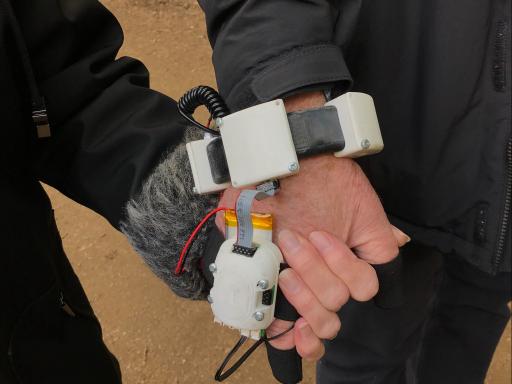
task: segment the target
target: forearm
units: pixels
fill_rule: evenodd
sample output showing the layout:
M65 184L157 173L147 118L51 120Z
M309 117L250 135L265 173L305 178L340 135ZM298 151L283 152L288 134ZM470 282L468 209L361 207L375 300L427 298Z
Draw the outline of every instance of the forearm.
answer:
M326 89L336 85L341 89L350 87L351 79L340 48L331 43L335 19L339 10L326 0L302 1L281 1L233 0L229 1L199 0L206 15L209 36L213 49L213 59L220 91L233 111L276 98L290 95L305 90Z

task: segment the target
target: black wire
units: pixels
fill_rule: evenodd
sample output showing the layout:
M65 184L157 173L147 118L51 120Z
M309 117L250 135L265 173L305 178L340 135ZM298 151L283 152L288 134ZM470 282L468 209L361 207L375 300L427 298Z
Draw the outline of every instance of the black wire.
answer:
M289 328L281 333L278 334L269 338L265 334L264 338L266 342L275 340L276 339L286 334L291 331L294 327L295 323L293 323L290 328Z
M229 114L229 110L223 99L216 90L208 86L197 86L184 94L179 100L177 106L180 113L184 118L195 126L208 133L218 136L219 132L203 125L196 121L193 117L195 110L200 106L205 106L208 110L213 119L221 118Z
M234 373L250 356L261 344L269 342L283 336L292 330L294 326L294 322L291 327L281 333L269 338L265 334L248 349L233 365L224 372L223 370L234 355L244 344L248 339L246 336L242 336L235 345L230 351L227 355L215 374L215 381L222 382Z
M228 354L223 362L217 371L215 375L215 381L221 382L226 379L234 373L247 359L264 341L263 337L257 341L229 368L224 373L223 370L229 361L242 345L247 341L247 337L241 336L238 342Z
M207 133L214 134L212 135L219 136L219 132L203 125L198 122L193 118L186 114L181 110L179 110L179 113L187 120L196 127Z

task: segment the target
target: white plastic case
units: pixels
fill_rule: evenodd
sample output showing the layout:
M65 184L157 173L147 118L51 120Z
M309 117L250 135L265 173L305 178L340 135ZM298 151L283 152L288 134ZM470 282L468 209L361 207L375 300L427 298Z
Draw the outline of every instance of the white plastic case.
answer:
M345 148L341 151L335 153L335 157L348 157L355 158L380 152L384 147L378 120L373 100L371 96L363 93L349 92L325 104L327 106L334 106L337 108L341 126L345 140Z
M215 261L214 284L210 292L211 307L215 317L215 321L233 328L239 329L242 334L259 340L261 330L267 328L273 320L280 264L283 260L282 255L278 247L270 241L264 241L260 243L254 255L249 257L233 253L232 248L237 239L228 239L222 245ZM272 305L266 305L262 303L263 292L272 289ZM260 288L257 283L262 280L266 280L269 284L267 288ZM254 316L258 312L264 315L260 321Z
M225 151L232 184L236 188L254 185L270 179L283 178L299 171L299 165L283 101L279 99L249 108L229 115L223 118L220 124L220 129Z
M213 179L211 172L210 165L206 149L207 146L211 140L210 138L204 138L203 140L199 140L187 143L186 147L194 181L194 192L197 194L206 194L221 191L231 186L230 182L220 184L216 184Z

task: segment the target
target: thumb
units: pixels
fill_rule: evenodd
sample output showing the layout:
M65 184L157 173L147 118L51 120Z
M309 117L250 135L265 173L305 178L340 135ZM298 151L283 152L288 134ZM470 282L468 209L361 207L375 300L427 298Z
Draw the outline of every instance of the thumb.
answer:
M379 198L368 181L365 187L359 187L358 191L357 208L357 214L352 217L352 223L349 234L347 243L357 256L370 264L384 264L393 260L397 257L399 250L399 245L404 245L408 238L404 233L391 225L386 214Z

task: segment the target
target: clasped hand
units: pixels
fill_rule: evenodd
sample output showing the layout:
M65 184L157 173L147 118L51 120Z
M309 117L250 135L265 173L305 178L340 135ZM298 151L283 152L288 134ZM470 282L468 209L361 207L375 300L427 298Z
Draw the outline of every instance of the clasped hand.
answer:
M298 353L307 360L318 360L325 351L321 340L334 338L340 330L342 324L336 312L351 298L360 301L370 300L378 291L378 282L376 273L371 264L382 264L393 260L398 254L398 248L411 239L390 224L379 199L360 167L351 159L336 158L332 155L322 155L301 160L299 174L281 180L281 190L275 197L254 203L254 211L270 213L274 216L274 232L278 236L274 240L282 250L285 260L292 267L280 273L279 283L284 294L301 316L292 331L270 342L278 349L290 349L296 346ZM323 105L325 101L321 93L314 92L293 97L286 101L287 110L291 111ZM229 187L223 194L219 206L234 207L240 191ZM276 335L290 328L290 322L275 320L267 331L268 336ZM223 231L223 217L217 216L217 226Z
M325 351L321 340L334 338L342 327L337 312L351 298L358 301L369 301L378 291L378 282L375 270L371 265L389 262L398 255L398 247L408 242L408 237L389 223L378 198L365 176L356 163L348 159L337 159L332 156L321 156L302 161L300 174L283 180L281 191L275 197L254 203L254 211L272 213L275 221L276 242L290 268L280 273L279 283L284 294L301 316L291 331L271 342L277 349L290 349L296 346L298 353L307 360L318 360ZM233 207L240 191L230 187L223 195L219 205ZM291 327L289 322L276 319L267 331L268 336L279 334ZM222 218L218 216L217 225L222 228Z

